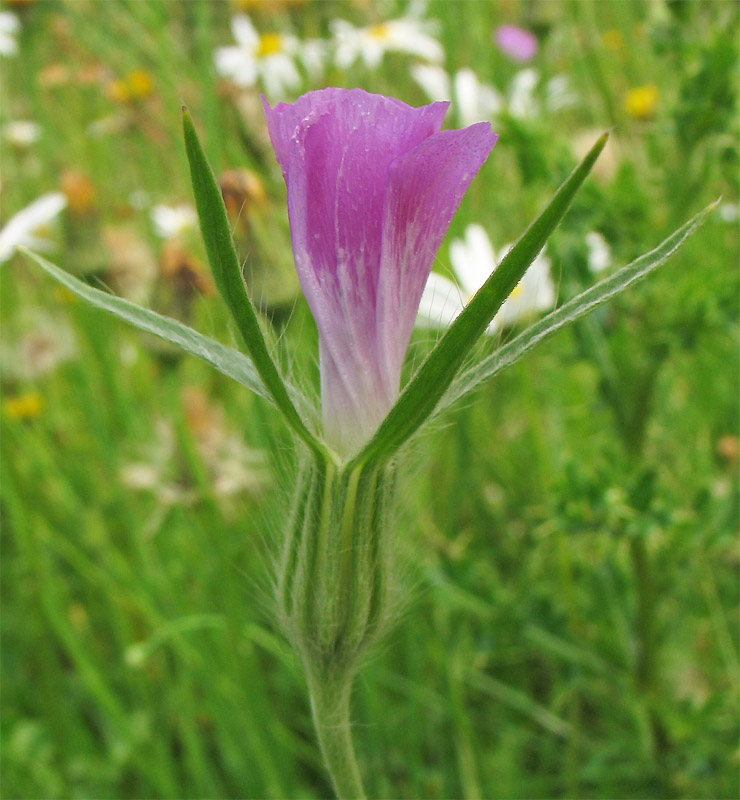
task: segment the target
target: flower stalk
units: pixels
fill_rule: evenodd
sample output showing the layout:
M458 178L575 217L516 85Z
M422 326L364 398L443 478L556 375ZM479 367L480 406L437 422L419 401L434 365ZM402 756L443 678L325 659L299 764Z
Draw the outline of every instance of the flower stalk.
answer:
M350 700L352 676L343 676L334 681L322 675L312 675L310 670L307 674L313 718L324 762L330 775L335 792L339 800L362 800L366 797L355 755L351 737L350 714Z

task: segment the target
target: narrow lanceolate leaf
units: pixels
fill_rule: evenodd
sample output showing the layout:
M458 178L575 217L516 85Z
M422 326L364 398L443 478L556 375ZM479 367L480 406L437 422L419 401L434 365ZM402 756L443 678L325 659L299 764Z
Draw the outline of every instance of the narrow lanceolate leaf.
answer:
M520 359L541 342L567 325L584 316L654 270L668 259L703 223L716 206L716 201L688 221L654 249L583 292L529 327L511 341L474 366L461 373L454 381L435 410L435 415L443 411L484 382Z
M176 320L139 306L121 298L89 286L34 252L22 248L18 248L70 291L93 306L100 308L144 331L155 335L206 361L222 373L235 380L259 395L273 401L272 397L263 383L250 359L241 353L201 334Z
M560 221L606 143L608 135L604 133L595 144L583 161L564 182L543 212L529 227L464 310L445 333L408 384L372 438L356 458L358 462L391 456L428 418L448 388L467 355L483 333L501 306L544 246L549 236Z
M326 455L326 448L308 429L296 409L289 395L285 384L267 348L255 310L247 294L241 272L220 190L199 140L191 117L187 109L183 108L183 123L185 143L200 226L215 283L231 314L258 373L275 403L287 421L302 440L317 454Z

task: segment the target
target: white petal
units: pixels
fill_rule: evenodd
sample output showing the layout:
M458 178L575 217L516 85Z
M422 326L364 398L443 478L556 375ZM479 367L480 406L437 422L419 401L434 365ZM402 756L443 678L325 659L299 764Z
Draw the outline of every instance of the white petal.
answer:
M18 45L14 37L0 30L0 55L11 57L18 53Z
M195 211L191 206L183 205L173 207L162 205L156 205L150 211L150 216L157 235L163 238L171 238L194 227L197 221L197 216Z
M429 26L412 19L399 19L386 22L388 43L393 49L419 56L433 62L444 62L445 54L444 47L424 30Z
M301 78L291 58L284 54L276 54L264 60L260 65L260 73L266 92L269 96L282 97L289 91L301 85Z
M12 35L17 34L20 29L20 21L15 13L8 11L0 11L0 33Z
M585 235L585 240L589 251L588 256L588 265L589 269L592 273L597 274L609 268L612 262L611 251L608 243L604 237L596 231L592 231Z
M464 309L464 304L460 289L450 280L436 273L431 272L423 291L416 321L417 327L447 328Z
M575 105L578 99L576 93L572 90L567 77L563 75L557 75L550 79L545 88L546 106L550 111L555 111Z
M231 25L233 36L240 46L249 51L256 51L259 44L259 35L247 15L243 14L237 14L232 18Z
M479 111L479 80L473 71L469 69L462 69L456 73L454 80L455 92L455 97L457 104L457 109L461 124L466 127L476 122L485 121L477 118Z
M377 68L380 64L385 53L386 49L384 45L378 41L363 41L361 49L361 56L367 67L372 68Z
M502 306L495 318L497 327L515 324L521 319L529 317L536 312L548 310L555 305L556 297L555 287L550 272L551 261L547 256L540 254L529 268L516 288Z
M484 228L478 224L472 224L467 226L465 233L464 243L459 240L453 240L450 246L450 259L455 273L466 293L471 295L475 294L496 267L495 253L489 238Z
M411 69L411 76L432 101L446 101L451 99L451 84L449 76L443 67L435 65L421 64L415 64Z
M25 120L17 120L6 123L3 127L3 133L5 138L12 144L18 147L28 147L39 139L41 135L41 126L37 123Z
M8 260L13 254L17 245L24 245L33 241L32 237L35 231L49 223L66 207L67 201L65 195L60 192L54 192L43 195L9 219L7 223L0 232L0 263Z
M328 55L328 48L327 43L319 39L312 39L303 42L299 50L299 56L309 75L312 79L316 80L323 74Z
M534 68L528 68L517 73L510 84L509 95L509 112L516 117L523 118L535 116L538 109L538 105L534 95L534 91L539 80L539 73Z
M255 85L256 77L256 60L239 47L230 46L218 48L214 51L214 60L217 70L220 74L231 78L240 85L245 86Z
M737 203L727 202L721 204L718 209L719 216L724 221L730 223L736 222L740 216L740 205Z

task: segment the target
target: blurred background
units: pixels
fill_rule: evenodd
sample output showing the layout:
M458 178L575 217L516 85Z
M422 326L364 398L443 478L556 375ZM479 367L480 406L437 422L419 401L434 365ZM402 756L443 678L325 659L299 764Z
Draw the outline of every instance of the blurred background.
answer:
M543 254L536 300L516 304L479 350L489 352L532 319L643 253L721 194L720 205L701 230L650 279L542 346L439 421L402 460L397 557L403 588L412 594L396 629L360 676L354 693L355 744L371 797L738 797L738 195L738 6L730 2L509 1L437 2L18 0L0 6L0 274L2 418L2 794L9 798L327 797L331 792L315 743L302 673L272 620L266 587L268 540L283 519L291 440L270 407L196 360L85 305L13 251L25 243L89 283L158 310L228 344L236 340L209 274L195 218L180 125L180 104L188 103L221 184L249 289L287 371L317 395L316 333L293 271L283 183L266 135L258 93L274 103L322 86L357 86L417 105L447 97L451 128L489 118L501 139L464 199L434 269L454 281L457 265L494 259L524 229L604 128L613 132L607 149ZM413 336L408 370L429 350L443 322L430 316Z

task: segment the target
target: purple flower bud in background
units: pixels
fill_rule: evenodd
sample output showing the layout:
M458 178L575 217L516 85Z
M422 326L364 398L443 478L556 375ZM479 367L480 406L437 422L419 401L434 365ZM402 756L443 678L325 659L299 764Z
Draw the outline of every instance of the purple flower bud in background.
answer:
M323 419L326 438L342 455L349 455L368 440L398 397L401 368L422 293L436 253L466 189L498 138L485 121L462 130L440 131L448 102L413 108L396 99L361 91L331 88L307 93L292 104L279 103L273 108L262 98L270 137L287 186L292 245L300 282L318 327Z
M513 60L519 62L525 62L531 60L536 54L538 50L538 42L536 36L531 32L514 25L502 25L495 29L493 35L494 40L502 52Z

